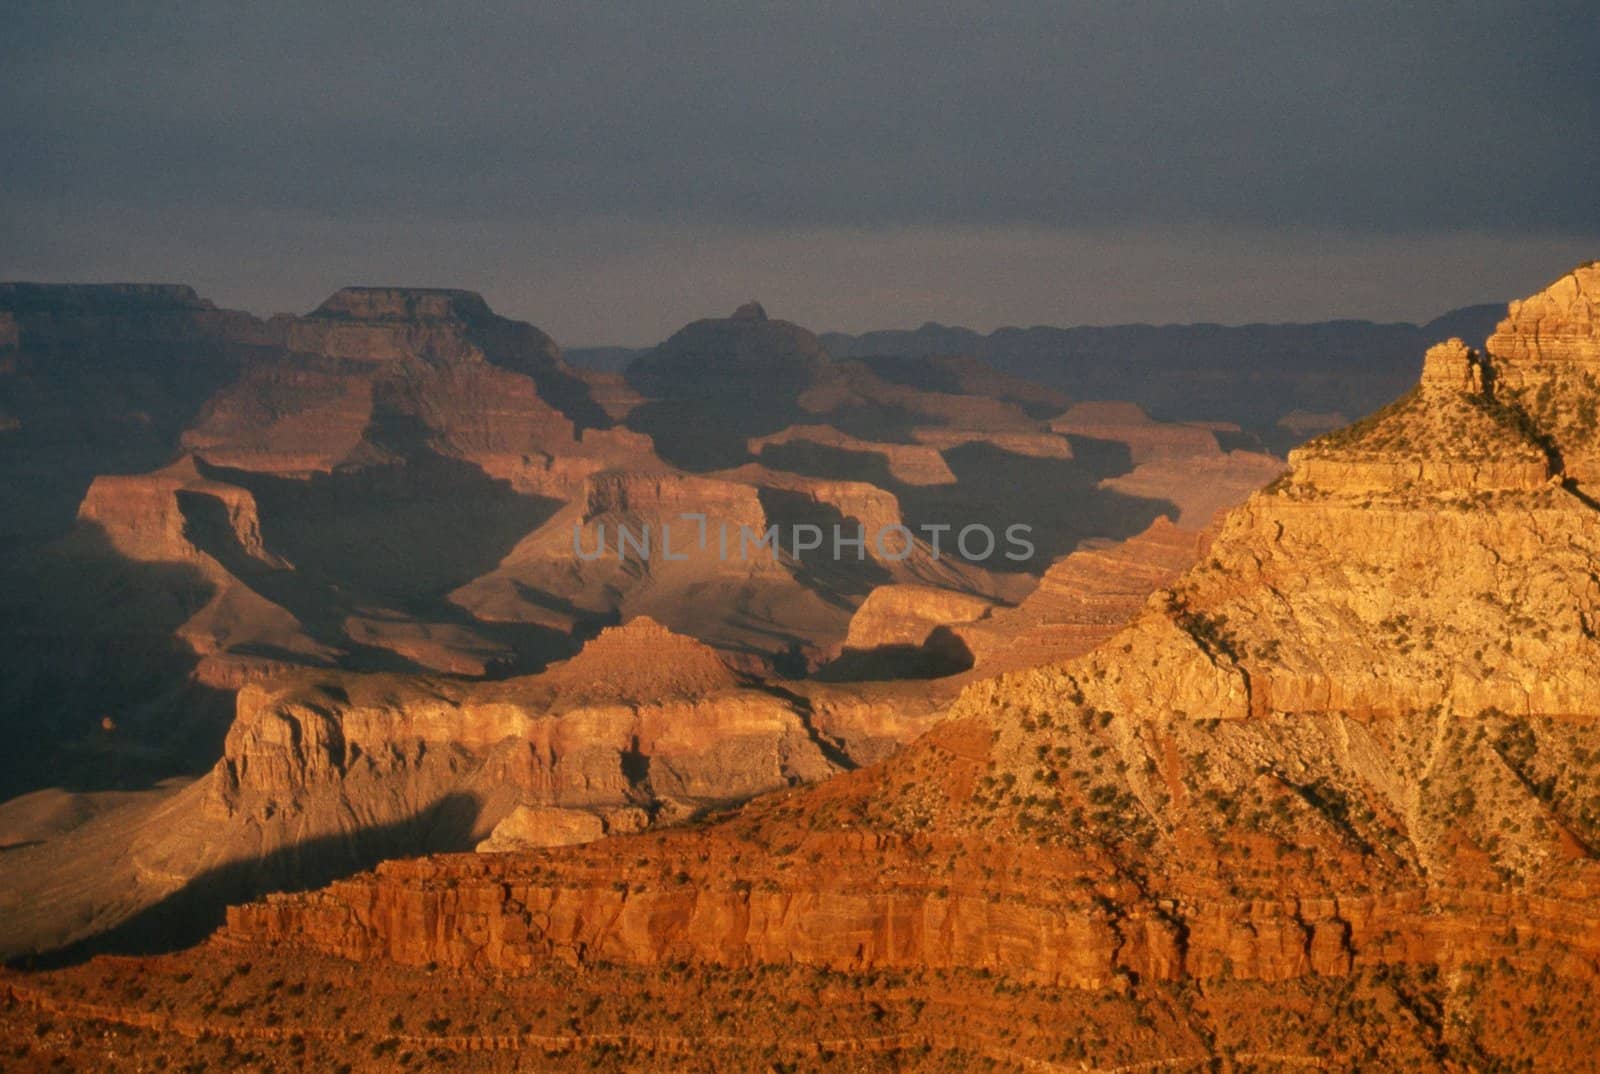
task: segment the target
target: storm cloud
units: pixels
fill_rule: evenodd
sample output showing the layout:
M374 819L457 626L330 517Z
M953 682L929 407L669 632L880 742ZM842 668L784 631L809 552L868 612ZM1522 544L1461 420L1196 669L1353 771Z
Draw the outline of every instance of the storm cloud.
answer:
M0 50L0 272L7 276L185 278L216 297L256 308L305 304L354 279L471 285L572 341L641 341L683 320L762 291L775 312L810 315L817 327L853 328L940 319L1039 321L1434 314L1427 304L1509 297L1600 251L1600 15L1592 4L843 4L658 3L497 5L6 4ZM1106 258L1144 294L1096 284L1087 257ZM1400 266L1449 254L1438 279L1407 283ZM1330 247L1362 265L1323 279L1312 268ZM1029 250L1027 280L1000 250ZM1266 262L1281 266L1268 287L1256 278Z

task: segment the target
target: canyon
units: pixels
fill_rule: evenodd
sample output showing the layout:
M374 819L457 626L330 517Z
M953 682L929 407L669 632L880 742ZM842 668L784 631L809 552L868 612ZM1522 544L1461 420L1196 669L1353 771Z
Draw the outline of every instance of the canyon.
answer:
M1051 427L1071 399L963 358L837 361L806 328L771 318L756 304L687 325L621 376L575 368L539 328L500 316L471 291L346 287L303 316L227 312L180 285L6 285L0 353L0 470L17 500L0 598L0 713L18 745L1 764L0 949L8 958L144 948L203 936L230 901L323 882L401 854L576 842L684 822L743 799L879 761L929 728L974 673L974 641L907 638L870 626L878 608L909 593L926 621L944 600L1002 612L1026 598L1055 560L1085 545L1114 546L1155 519L1198 517L1185 469L1228 476L1207 495L1221 504L1282 463L1200 428L1147 422L1094 437ZM905 532L905 549L732 556L717 546L721 531ZM1041 535L1034 559L971 561L950 549L957 528L1017 522ZM1100 618L1132 615L1144 595L1137 541L1124 556L1132 581ZM1164 439L1168 470L1135 492L1114 487ZM647 533L661 541L650 556L581 553ZM700 671L658 677L661 663Z
M936 681L960 691L918 737L892 755L669 827L556 848L397 860L313 891L280 894L229 909L225 927L191 951L6 978L12 1039L41 1017L38 1047L82 1055L54 1019L181 1057L203 1054L220 1037L278 1056L291 1048L337 1048L353 1069L378 1069L397 1053L479 1070L670 1062L688 1069L848 1065L861 1069L1584 1069L1597 1031L1584 1005L1600 955L1595 872L1600 532L1585 427L1597 399L1589 369L1600 359L1600 263L1582 266L1511 310L1480 350L1453 338L1428 350L1417 385L1388 408L1294 450L1287 471L1203 533L1162 522L1129 540L1067 555L1014 607L902 584L873 592L849 624L845 653L925 644L940 627L976 655L973 667ZM296 997L386 980L388 1026L369 1014L332 1015ZM999 638L1054 632L1036 665L1007 667L1005 643L981 641L986 624ZM669 661L700 691L728 686L698 648Z

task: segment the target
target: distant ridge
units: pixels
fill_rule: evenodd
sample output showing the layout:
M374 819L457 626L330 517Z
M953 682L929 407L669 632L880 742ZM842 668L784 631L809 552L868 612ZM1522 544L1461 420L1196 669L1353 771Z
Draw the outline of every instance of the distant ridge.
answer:
M17 313L39 311L117 312L171 310L210 310L216 307L188 285L157 283L107 283L101 284L4 281L0 283L0 311Z
M1504 312L1504 304L1483 304L1454 309L1425 324L1344 319L1305 323L1222 325L1213 323L1060 327L1004 327L987 334L930 322L916 329L873 331L861 334L825 333L820 338L834 358L967 353L1000 371L1084 398L1134 401L1159 420L1219 420L1235 422L1281 451L1300 439L1278 422L1295 409L1359 415L1373 410L1408 388L1420 372L1420 355L1438 339L1456 337L1481 345Z
M915 358L960 355L976 358L996 370L1079 398L1134 401L1159 421L1233 421L1276 450L1285 450L1304 438L1286 418L1296 411L1337 414L1346 419L1371 411L1406 390L1419 375L1421 356L1430 344L1452 337L1481 345L1504 312L1504 303L1464 306L1421 324L1340 318L1317 322L1227 325L1212 323L1005 327L986 333L931 321L916 328L821 334L817 337L831 358ZM651 349L610 346L566 348L564 355L576 367L619 373Z

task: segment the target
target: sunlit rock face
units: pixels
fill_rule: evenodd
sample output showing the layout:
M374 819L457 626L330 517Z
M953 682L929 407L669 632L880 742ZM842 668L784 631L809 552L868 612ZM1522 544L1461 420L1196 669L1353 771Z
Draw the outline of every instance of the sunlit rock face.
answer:
M1485 345L1499 396L1527 414L1543 438L1542 444L1558 458L1563 475L1592 498L1600 484L1600 333L1600 262L1592 262L1575 269L1542 292L1510 306L1508 314Z

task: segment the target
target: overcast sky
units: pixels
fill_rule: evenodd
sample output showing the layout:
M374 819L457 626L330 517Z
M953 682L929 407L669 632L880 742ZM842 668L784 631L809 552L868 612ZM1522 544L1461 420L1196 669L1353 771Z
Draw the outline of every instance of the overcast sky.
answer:
M969 4L605 2L474 5L338 4L175 5L0 1L0 278L188 281L219 302L265 312L306 309L345 282L467 286L568 344L654 341L685 321L759 296L771 312L822 329L909 326L931 319L989 328L1002 324L1327 318L1424 319L1455 305L1518 296L1600 250L1600 3L993 3Z

